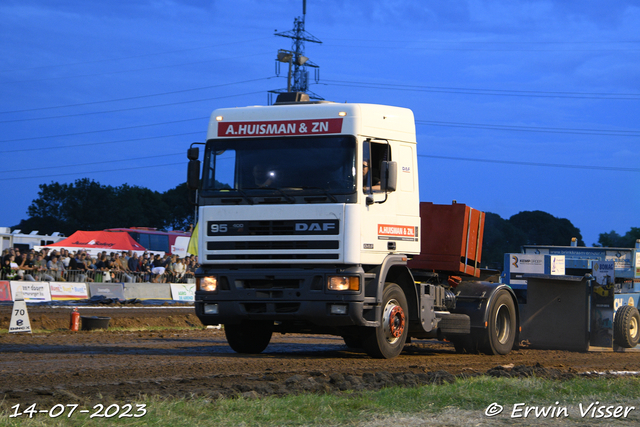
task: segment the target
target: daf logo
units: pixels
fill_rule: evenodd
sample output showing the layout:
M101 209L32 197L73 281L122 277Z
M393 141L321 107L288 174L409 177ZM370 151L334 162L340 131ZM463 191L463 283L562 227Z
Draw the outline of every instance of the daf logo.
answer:
M335 229L335 223L319 223L315 222L313 223L295 223L295 231L317 231L317 232L333 230Z

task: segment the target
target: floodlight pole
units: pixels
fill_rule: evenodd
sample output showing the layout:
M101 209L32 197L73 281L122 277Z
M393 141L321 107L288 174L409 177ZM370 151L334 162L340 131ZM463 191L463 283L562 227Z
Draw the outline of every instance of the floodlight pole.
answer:
M315 79L317 84L319 79L318 66L304 56L304 42L323 43L318 39L305 31L306 5L306 0L303 0L303 16L294 19L294 29L286 32L276 32L275 35L292 39L292 50L286 52L291 54L290 59L287 55L286 61L280 54L283 50L279 50L277 61L282 62L289 62L289 67L287 81L287 92L299 92L306 93L313 99L323 100L323 98L309 90L309 74L305 67L311 67L315 69ZM282 93L282 90L274 90L269 93Z

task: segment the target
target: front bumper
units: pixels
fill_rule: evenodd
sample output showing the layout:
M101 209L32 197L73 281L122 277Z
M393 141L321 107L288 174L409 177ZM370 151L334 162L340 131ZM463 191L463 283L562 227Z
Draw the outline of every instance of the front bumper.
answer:
M237 324L247 320L259 320L290 323L301 322L322 327L359 326L375 326L375 305L366 302L365 291L364 273L360 267L350 268L272 269L216 269L202 272L202 276L215 274L222 285L217 292L195 291L195 308L197 316L204 325L226 324ZM330 291L326 289L326 276L335 274L360 276L360 291Z

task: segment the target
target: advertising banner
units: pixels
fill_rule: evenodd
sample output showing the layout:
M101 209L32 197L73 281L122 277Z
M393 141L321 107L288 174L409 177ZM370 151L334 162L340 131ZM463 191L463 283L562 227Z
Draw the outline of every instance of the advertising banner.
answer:
M51 296L52 300L75 300L88 299L88 292L86 283L62 282L50 282L50 288Z
M592 274L595 282L592 286L591 295L591 306L590 345L596 347L603 347L610 348L613 344L614 299L615 267L615 261L594 261L593 265Z
M11 301L12 299L12 295L11 291L10 282L8 281L0 281L0 301Z
M90 293L91 297L99 295L112 299L117 299L123 301L126 299L124 295L124 287L122 283L111 284L101 283L90 283Z
M21 286L25 303L26 302L50 302L51 298L49 282L37 282L15 281L10 281L12 295L16 295L17 288Z
M195 301L195 284L176 284L172 283L171 288L172 296L173 300L182 301Z

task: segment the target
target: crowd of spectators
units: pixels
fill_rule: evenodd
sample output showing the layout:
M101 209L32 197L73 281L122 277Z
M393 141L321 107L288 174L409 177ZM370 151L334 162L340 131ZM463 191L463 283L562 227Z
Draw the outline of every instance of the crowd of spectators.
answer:
M181 258L175 255L166 254L163 256L146 252L140 255L132 251L110 252L103 251L94 257L82 250L71 252L63 248L59 250L50 250L44 247L41 251L29 250L24 253L18 248L4 249L2 255L2 266L0 272L0 280L55 281L86 282L141 282L164 283L186 283L191 281L198 266L197 257L192 255Z

